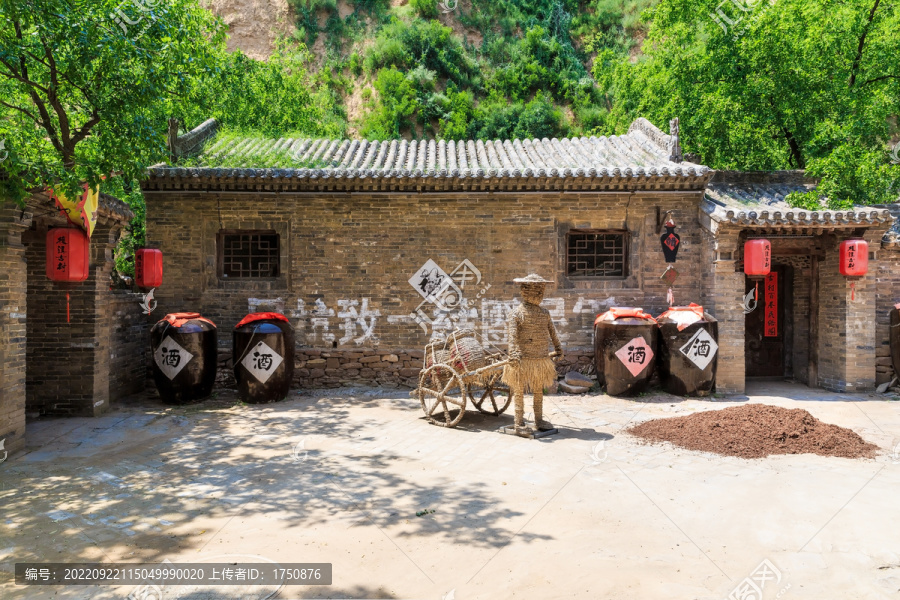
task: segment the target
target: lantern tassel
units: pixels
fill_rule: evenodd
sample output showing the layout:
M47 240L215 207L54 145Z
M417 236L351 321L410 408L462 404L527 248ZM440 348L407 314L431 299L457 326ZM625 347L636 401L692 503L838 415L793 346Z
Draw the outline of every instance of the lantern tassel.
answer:
M758 288L759 280L756 280L755 285L755 289L754 298L756 301L758 306L759 301L759 297Z
M667 296L667 300L668 304L670 307L674 305L674 294L672 288L668 288Z
M851 281L850 283L851 293L851 301L855 301L855 281Z
M68 292L66 293L67 307L67 323L70 323L70 293Z

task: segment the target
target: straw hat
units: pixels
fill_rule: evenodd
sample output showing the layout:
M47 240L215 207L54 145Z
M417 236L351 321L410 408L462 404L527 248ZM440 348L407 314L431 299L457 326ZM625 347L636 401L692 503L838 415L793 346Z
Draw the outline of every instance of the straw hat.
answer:
M554 282L549 281L536 274L532 273L525 277L521 278L517 278L513 280L515 283L522 284L550 284Z

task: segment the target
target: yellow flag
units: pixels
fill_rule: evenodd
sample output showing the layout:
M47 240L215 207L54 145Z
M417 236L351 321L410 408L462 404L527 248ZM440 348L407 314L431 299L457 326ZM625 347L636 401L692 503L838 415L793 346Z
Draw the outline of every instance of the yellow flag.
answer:
M99 185L92 189L87 184L83 184L84 193L74 199L70 199L63 193L52 188L50 190L51 196L55 201L60 211L67 219L71 223L82 228L90 239L97 222L97 215L99 203Z

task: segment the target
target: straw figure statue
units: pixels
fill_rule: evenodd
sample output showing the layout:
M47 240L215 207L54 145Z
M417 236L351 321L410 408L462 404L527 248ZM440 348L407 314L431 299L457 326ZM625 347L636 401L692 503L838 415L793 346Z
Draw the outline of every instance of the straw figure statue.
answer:
M530 392L533 396L534 420L536 428L540 431L549 431L553 429L553 425L543 419L542 405L544 388L552 385L557 377L554 363L548 351L551 342L558 357L562 351L558 336L548 311L540 306L543 299L546 284L552 283L535 274L531 274L526 277L513 280L520 285L523 303L516 307L509 315L507 323L510 362L504 367L502 381L509 385L515 404L515 428L517 433L525 433L529 431L524 422L524 394Z

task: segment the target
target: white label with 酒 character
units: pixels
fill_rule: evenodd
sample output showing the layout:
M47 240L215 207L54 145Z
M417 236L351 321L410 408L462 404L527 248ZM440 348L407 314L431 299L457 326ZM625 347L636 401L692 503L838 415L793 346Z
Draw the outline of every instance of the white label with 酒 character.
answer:
M704 329L700 329L680 350L695 366L702 370L706 368L716 355L718 346L716 342L708 332Z
M164 375L172 381L194 356L170 337L167 336L159 346L154 354L154 360Z
M266 383L273 373L283 363L283 358L269 346L263 342L259 342L253 349L247 352L245 358L240 362L256 379L262 383Z

